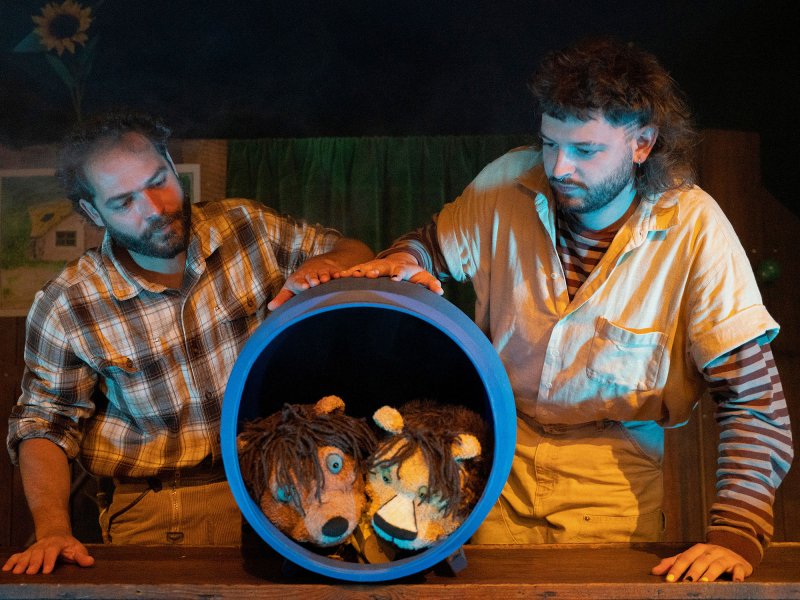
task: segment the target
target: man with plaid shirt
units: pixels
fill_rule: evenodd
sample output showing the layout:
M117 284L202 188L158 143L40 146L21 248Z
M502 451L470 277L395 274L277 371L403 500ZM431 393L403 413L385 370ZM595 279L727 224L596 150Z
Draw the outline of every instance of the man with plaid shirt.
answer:
M58 175L74 205L105 231L102 245L72 262L38 293L28 316L22 394L10 417L8 447L13 462L19 464L26 497L34 519L36 543L9 559L2 570L18 573L50 572L59 558L88 567L94 560L72 533L68 509L71 461L78 459L91 474L114 481L113 499L100 516L104 539L116 543L237 544L240 536L240 515L222 471L219 434L221 405L228 376L243 345L268 312L298 292L330 279L339 271L373 256L363 243L342 237L337 231L279 215L263 205L242 199L192 204L181 186L165 144L170 130L147 116L113 113L91 121L70 136L62 149Z

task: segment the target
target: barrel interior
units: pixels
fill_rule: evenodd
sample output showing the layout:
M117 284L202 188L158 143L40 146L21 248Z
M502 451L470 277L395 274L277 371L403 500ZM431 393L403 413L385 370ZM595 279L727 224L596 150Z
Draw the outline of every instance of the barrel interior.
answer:
M492 415L487 392L475 365L459 343L433 323L402 311L389 308L368 306L342 308L310 315L287 327L263 348L254 362L247 377L239 408L239 423L274 413L285 404L312 404L325 395L338 395L344 400L347 414L370 418L376 409L386 405L397 407L413 398L428 398L438 402L464 405L474 410L491 422Z
M248 358L249 366L245 374L234 372L241 379L234 383L238 393L235 406L228 404L223 412L231 414L231 422L241 432L244 422L276 413L285 404L312 404L325 395L336 394L344 400L347 414L370 419L377 408L386 405L397 407L414 398L427 398L442 403L463 405L479 413L489 425L489 442L498 461L496 436L506 424L500 423L493 402L507 402L507 393L498 374L488 375L479 371L500 363L482 353L490 347L480 331L466 318L464 326L451 324L448 332L442 322L452 323L459 320L442 316L438 309L420 313L381 303L346 303L323 307L277 325ZM243 554L248 561L278 551L288 562L334 577L359 581L382 581L412 574L445 559L457 549L455 534L427 549L388 563L363 564L339 561L318 555L314 549L291 541L258 516L247 517L256 532L244 523ZM234 494L247 493L239 481L233 481ZM486 381L498 381L499 390L490 389ZM493 488L498 495L502 483L495 482ZM460 544L469 539L460 535Z

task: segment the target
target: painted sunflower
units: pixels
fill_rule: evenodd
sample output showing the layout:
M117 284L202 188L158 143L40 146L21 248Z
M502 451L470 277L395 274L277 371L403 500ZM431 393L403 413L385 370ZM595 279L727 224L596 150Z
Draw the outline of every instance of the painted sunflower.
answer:
M49 50L55 50L60 57L65 49L74 55L77 44L85 45L88 38L86 31L92 23L91 8L83 6L73 0L65 0L62 4L48 3L41 9L41 16L33 16L32 19L37 26L34 30L39 37L42 44Z

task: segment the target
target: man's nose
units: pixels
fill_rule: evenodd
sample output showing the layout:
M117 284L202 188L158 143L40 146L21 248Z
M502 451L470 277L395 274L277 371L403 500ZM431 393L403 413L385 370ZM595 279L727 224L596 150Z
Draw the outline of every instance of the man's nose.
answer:
M152 216L160 216L166 212L166 199L160 191L156 190L145 190L141 192L140 197L139 208L142 218L146 219Z
M574 173L574 164L563 151L558 151L555 156L552 168L551 176L557 179L564 179L570 176Z

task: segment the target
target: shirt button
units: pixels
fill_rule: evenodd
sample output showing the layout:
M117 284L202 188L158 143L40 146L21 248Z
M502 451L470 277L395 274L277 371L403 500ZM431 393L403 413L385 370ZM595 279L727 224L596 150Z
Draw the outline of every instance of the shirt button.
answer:
M558 358L560 355L559 351L557 350L553 350L552 353L551 353L554 358Z
M550 274L550 276L552 279L556 279L557 277L557 273L554 272Z
M553 385L549 382L548 382L544 384L544 386L546 389L550 389L552 386Z

